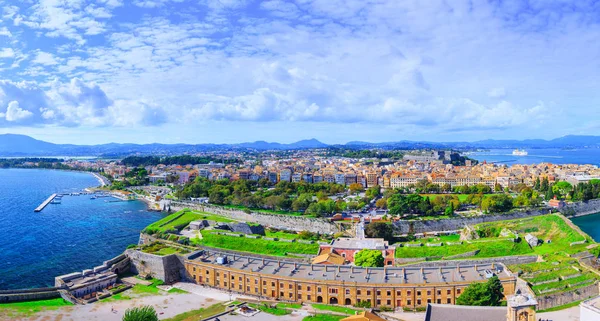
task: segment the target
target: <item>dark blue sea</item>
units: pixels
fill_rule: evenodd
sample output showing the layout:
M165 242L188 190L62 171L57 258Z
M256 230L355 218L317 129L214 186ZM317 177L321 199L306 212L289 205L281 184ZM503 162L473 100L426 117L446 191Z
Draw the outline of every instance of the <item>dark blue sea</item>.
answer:
M513 149L494 149L484 152L475 152L468 155L468 156L481 162L486 161L489 163L514 164L529 164L545 162L556 164L587 164L600 165L600 149L595 148L593 149L526 149L528 156L516 156L512 155Z
M91 175L87 173L49 170L27 169L0 169L0 290L9 289L53 286L55 276L94 267L123 252L127 245L137 243L140 231L149 224L163 217L161 213L147 211L144 203L138 201L118 202L106 202L115 198L100 198L92 200L89 195L73 196L63 196L61 204L50 204L40 213L32 211L53 193L77 192L87 187L99 186L99 182Z

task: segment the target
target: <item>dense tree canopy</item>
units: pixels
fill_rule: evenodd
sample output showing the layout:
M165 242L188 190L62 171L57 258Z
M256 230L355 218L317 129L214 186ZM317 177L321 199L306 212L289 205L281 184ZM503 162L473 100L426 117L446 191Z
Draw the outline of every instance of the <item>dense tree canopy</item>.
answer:
M484 283L476 282L470 284L456 300L456 305L483 306L500 306L503 298L503 287L498 277L494 276Z
M355 254L354 261L355 265L365 267L384 267L384 258L381 251L375 250L363 249Z
M374 222L367 224L365 229L365 233L367 237L372 238L382 238L390 242L393 238L393 229L391 225L384 222Z

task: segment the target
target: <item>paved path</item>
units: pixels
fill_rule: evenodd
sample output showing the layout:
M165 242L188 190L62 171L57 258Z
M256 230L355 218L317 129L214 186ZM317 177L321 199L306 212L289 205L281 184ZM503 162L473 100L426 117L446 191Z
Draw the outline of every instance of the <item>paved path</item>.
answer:
M203 287L189 283L177 283L173 286L189 292L188 294L168 294L135 298L129 300L125 300L109 302L99 302L91 304L63 307L57 310L40 312L30 317L9 318L0 312L0 320L37 321L121 321L124 314L125 310L129 308L149 305L154 307L158 313L160 319L166 319L188 311L210 306L214 304L227 302L238 297L222 291ZM112 308L117 312L111 312ZM126 296L128 292L124 292Z
M536 314L536 318L538 319L556 321L580 321L580 310L579 306L574 307L558 311L544 313L540 313Z

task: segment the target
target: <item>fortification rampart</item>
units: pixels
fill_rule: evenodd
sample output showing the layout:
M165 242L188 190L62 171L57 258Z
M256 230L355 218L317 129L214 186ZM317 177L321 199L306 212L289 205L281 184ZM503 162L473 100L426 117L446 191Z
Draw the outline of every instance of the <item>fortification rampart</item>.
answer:
M538 305L538 310L544 310L559 306L578 301L583 300L595 296L599 295L599 285L596 283L585 287L574 289L570 291L555 294L545 295L541 295L537 297Z
M321 218L312 218L300 216L288 215L267 214L258 212L253 212L247 213L241 210L227 208L206 204L200 204L180 202L170 202L170 209L175 211L187 208L210 213L241 221L258 223L266 226L277 227L289 230L300 231L306 230L315 233L327 233L332 234L339 231L338 226L327 219Z

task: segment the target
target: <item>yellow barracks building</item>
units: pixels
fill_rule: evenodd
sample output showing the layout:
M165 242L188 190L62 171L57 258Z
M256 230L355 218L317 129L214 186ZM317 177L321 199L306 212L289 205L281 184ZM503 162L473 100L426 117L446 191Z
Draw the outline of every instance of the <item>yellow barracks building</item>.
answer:
M189 278L198 284L257 297L286 301L351 305L366 301L370 302L372 307L426 307L428 303L443 304L454 304L455 300L470 283L484 281L496 274L502 282L505 296L515 294L516 278L502 264L465 265L430 268L410 267L365 268L352 266L318 265L281 261L259 257L242 256L205 250L188 257L184 263Z

